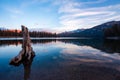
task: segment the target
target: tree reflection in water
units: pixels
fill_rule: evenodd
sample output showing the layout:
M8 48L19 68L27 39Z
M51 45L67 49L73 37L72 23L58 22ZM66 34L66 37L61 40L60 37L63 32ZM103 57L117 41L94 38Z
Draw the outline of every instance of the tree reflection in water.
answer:
M35 40L31 40L33 44L45 44L58 41L66 43L70 43L80 46L90 46L94 48L98 49L104 52L111 53L120 53L120 47L119 43L120 45L120 40L111 40L107 39L109 40L105 39L107 40L92 39L33 39ZM14 45L18 46L16 45L21 45L22 44L22 40L0 40L0 46Z

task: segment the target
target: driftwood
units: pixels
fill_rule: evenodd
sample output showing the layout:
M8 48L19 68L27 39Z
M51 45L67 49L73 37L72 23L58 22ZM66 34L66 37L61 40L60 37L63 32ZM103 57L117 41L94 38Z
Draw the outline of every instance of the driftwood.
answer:
M35 56L35 54L31 46L31 42L29 34L27 27L26 27L22 25L21 27L22 29L23 38L22 49L17 56L13 58L10 62L10 64L17 65L19 65L21 62L22 61L25 59L28 59L29 60Z
M23 64L24 68L24 80L28 80L30 76L32 62L35 55L35 54L31 46L31 42L28 30L25 26L22 25L21 28L22 28L23 40L22 45L22 49L17 56L12 59L11 58L10 65L19 66L21 64Z

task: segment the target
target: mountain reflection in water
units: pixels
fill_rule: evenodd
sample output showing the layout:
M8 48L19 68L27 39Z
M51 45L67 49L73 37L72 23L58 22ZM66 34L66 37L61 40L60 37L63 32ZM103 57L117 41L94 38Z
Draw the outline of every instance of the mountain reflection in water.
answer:
M120 45L120 40L112 40L106 39L106 40L92 39L57 39L59 40L55 39L43 39L39 40L32 40L32 43L35 44L40 44L38 43L42 44L54 42L58 41L66 43L70 43L80 46L91 46L92 47L100 50L108 53L120 53L120 47L119 43ZM22 40L0 40L0 46L11 45L17 45L15 46L22 44Z
M120 80L120 44L119 46L120 42L119 40L108 40L88 39L49 39L35 40L36 39L32 40L32 45L34 50L36 54L36 57L31 62L25 61L22 64L24 65L20 65L17 67L12 67L6 63L9 63L9 58L3 57L5 58L0 57L0 80L46 80ZM17 47L18 49L19 44L21 47L22 41L23 40L1 40L0 43L0 48L1 52L3 52L2 49L5 48L9 47L10 50L12 46L13 47L15 48L15 51ZM13 54L6 51L5 55L7 55ZM4 55L4 54L1 53L0 55ZM14 55L11 57L14 57L15 53ZM24 71L25 71L26 72L21 72ZM24 66L24 70L23 69ZM24 79L23 77L24 75Z

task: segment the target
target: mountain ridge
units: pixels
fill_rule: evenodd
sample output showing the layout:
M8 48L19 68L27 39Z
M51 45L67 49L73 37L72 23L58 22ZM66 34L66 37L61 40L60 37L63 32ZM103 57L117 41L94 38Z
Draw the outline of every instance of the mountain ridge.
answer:
M59 34L59 36L65 35L63 36L66 37L104 37L104 30L110 28L116 24L120 25L120 21L109 21L111 22L107 22L93 27L88 29L84 29L82 32L81 29L77 29L81 31L77 32L73 32L75 33L67 32L67 34L63 33L65 32ZM75 31L75 30L74 29L74 31Z

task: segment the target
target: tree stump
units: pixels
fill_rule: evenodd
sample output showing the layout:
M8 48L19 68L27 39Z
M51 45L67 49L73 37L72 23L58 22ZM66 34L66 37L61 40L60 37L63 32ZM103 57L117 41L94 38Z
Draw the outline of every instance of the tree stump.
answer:
M29 60L35 56L35 54L31 46L31 42L28 29L26 29L28 28L22 25L21 27L22 29L23 38L22 49L17 56L12 59L11 58L10 64L17 65L19 65L21 61L25 59Z

